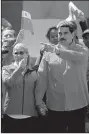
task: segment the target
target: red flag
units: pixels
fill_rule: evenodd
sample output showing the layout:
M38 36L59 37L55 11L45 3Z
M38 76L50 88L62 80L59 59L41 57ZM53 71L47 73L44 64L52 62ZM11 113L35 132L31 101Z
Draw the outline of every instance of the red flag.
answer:
M34 34L33 26L31 16L32 15L28 12L23 10L22 13L21 27L21 29L28 30L33 34Z

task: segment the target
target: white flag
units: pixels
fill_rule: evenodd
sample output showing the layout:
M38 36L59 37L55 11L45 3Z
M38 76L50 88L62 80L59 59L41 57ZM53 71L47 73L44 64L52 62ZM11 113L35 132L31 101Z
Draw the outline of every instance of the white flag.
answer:
M28 12L23 10L22 13L22 17L27 18L31 20L31 14Z

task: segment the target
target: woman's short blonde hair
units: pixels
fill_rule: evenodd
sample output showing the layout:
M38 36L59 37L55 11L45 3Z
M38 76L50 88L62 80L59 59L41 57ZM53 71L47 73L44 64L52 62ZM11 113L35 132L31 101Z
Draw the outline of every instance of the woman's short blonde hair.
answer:
M13 53L15 49L18 48L23 48L24 50L24 51L28 53L28 49L27 45L26 45L22 43L19 43L15 45L13 49Z

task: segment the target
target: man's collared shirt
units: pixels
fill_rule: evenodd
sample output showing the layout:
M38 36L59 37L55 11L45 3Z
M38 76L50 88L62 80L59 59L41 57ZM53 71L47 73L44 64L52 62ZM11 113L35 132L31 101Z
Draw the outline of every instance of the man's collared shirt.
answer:
M39 74L38 81L35 93L36 97L36 103L37 105L41 105L44 94L46 92L47 99L46 102L48 108L52 110L59 111L66 111L78 109L84 107L88 105L89 101L89 97L87 83L86 77L87 63L87 58L88 58L87 54L87 50L85 47L79 46L78 47L72 48L74 51L69 50L68 52L64 51L61 51L59 56L54 53L49 52L45 52L41 63L38 72Z

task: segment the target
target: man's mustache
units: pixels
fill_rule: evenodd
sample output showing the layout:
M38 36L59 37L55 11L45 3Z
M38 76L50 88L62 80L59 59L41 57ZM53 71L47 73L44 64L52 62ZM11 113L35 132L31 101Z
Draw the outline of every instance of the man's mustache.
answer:
M8 53L9 51L11 46L12 48L13 44L14 46L15 40L13 40L9 42L5 42L2 44L2 48L1 53L4 54ZM9 50L8 49L9 47Z
M2 50L1 52L2 54L6 54L10 51L6 50Z
M60 41L66 41L66 39L62 38L61 37Z

